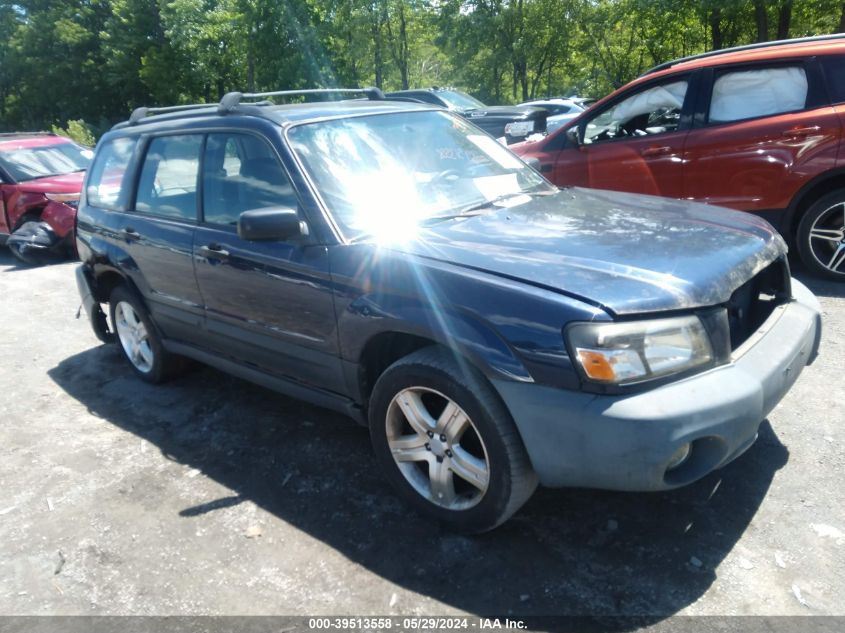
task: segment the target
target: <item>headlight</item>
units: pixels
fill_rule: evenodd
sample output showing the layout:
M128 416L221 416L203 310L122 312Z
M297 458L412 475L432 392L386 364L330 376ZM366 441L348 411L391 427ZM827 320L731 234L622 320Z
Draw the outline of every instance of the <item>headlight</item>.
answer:
M54 202L65 203L69 203L78 202L80 198L80 192L74 193L45 193L46 198Z
M590 380L601 383L621 385L645 381L685 371L712 362L713 352L709 338L700 320L695 316L680 317L644 321L615 323L581 323L568 327L567 332L570 346L577 362Z

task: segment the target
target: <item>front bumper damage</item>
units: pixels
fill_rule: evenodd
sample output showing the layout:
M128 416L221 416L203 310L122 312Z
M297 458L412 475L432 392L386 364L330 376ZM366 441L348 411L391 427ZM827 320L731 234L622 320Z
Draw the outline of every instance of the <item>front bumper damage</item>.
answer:
M757 337L728 364L646 392L623 395L598 395L531 384L497 380L493 383L512 414L540 482L549 487L569 486L634 491L666 490L691 483L740 456L756 439L759 425L793 385L805 366L811 363L818 353L821 331L820 306L811 292L798 281L792 280L794 299L774 312ZM670 468L672 457L684 444L692 447L688 459L678 468Z
M64 258L68 250L70 240L68 236L60 237L47 222L26 222L9 236L5 245L21 260L30 264L41 264L51 260Z

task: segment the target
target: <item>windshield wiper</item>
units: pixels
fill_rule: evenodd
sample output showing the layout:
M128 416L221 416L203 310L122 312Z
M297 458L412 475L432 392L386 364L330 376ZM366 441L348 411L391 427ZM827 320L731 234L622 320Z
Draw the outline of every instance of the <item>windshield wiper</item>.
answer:
M481 209L477 209L474 207L460 211L455 213L433 216L425 219L419 222L419 226L429 226L444 221L461 218L470 217L481 215Z
M479 215L482 210L492 207L503 201L514 197L523 196L541 196L556 193L556 190L534 191L528 190L504 194L478 203L474 203L458 210L452 213L436 216L427 219L421 224L426 225L430 223Z
M482 214L483 210L487 209L507 199L519 196L537 196L552 195L558 193L559 189L545 189L538 191L533 191L529 190L505 194L477 203L473 203L465 207L458 209L451 213L447 213L430 217L419 221L418 225L424 227L450 220L478 216ZM353 242L365 239L371 235L368 231L352 238L348 241Z
M512 194L501 195L490 200L472 204L464 208L454 211L456 212L441 215L433 216L420 222L420 226L428 226L443 221L476 216L480 215L483 210L491 207L504 200L519 195L525 195L520 193L519 194L511 193Z

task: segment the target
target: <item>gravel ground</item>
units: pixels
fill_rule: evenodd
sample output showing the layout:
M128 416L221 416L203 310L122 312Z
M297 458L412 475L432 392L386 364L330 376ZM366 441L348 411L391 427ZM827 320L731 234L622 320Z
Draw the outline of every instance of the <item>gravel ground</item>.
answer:
M17 267L6 249L0 249L0 300L3 331L0 341L0 613L5 615L100 614L341 614L345 615L530 614L642 615L656 622L675 615L845 615L845 430L845 287L806 279L822 302L826 322L821 355L762 426L758 442L736 462L693 485L671 493L639 494L541 489L513 519L495 532L472 538L457 536L405 510L372 465L367 432L343 417L269 392L211 369L199 367L172 383L154 388L135 379L113 346L99 345L84 319L74 320L78 302L71 263L35 268Z

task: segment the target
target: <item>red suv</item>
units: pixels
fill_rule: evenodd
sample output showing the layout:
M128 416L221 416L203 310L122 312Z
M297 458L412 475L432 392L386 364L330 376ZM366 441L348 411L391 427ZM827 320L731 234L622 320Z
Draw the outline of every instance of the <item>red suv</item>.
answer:
M66 138L50 133L0 134L0 244L6 243L15 256L28 263L40 263L46 256L63 255L73 251L73 227L84 174L93 155L92 151Z
M764 43L709 53L660 65L605 98L570 123L541 140L514 145L512 149L526 158L537 158L540 170L556 185L592 187L694 200L755 213L770 221L796 247L805 266L817 274L845 281L845 154L842 137L845 120L845 35Z

